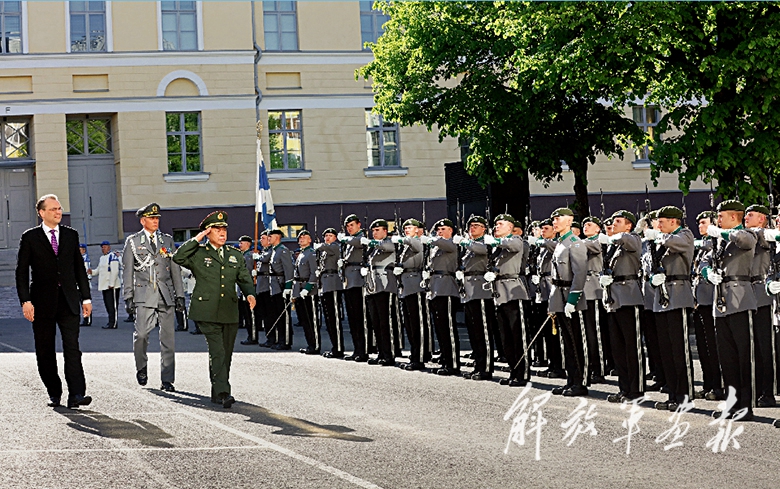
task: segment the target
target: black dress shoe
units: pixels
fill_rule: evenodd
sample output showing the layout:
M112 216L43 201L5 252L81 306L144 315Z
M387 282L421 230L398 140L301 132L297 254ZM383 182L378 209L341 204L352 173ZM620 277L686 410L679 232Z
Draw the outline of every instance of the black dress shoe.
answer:
M246 339L241 341L240 344L245 345L254 345L258 343L257 340Z
M547 377L550 378L566 378L566 373L562 370L552 370L548 372Z
M273 349L281 351L291 350L291 345L277 344L278 345L274 345Z
M472 372L466 372L462 374L463 378L468 380L471 379L472 375Z
M436 369L436 374L441 376L445 376L460 375L460 370L452 369L444 367L437 370Z
M263 343L260 343L259 345L260 347L269 348L273 348L273 343L269 342L271 341L267 341Z
M402 367L405 369L403 370L412 371L420 371L425 370L425 366L423 363L417 362L412 362Z
M303 353L307 355L320 355L320 350L318 349L311 349L307 348Z
M51 398L50 396L50 401L47 405L49 406L47 407L61 407L61 397L56 397L52 396Z
M377 358L371 358L367 360L367 363L370 365L375 365L379 364L379 359Z
M668 411L671 404L676 404L672 401L661 401L655 403L654 406L655 409L658 410Z
M361 355L363 356L358 355L360 356L354 356L352 360L355 362L362 363L367 362L369 359L367 355Z
M586 396L588 395L588 391L587 387L581 385L577 385L569 388L563 391L561 395L568 397L573 397Z
M706 395L710 392L703 389L702 390L696 391L694 393L694 399L706 399Z
M119 327L116 324L112 325L113 324L108 324L104 326L103 325L102 329L116 329Z
M162 382L161 388L160 389L167 392L175 392L175 388L171 382Z
M344 356L343 352L326 352L322 354L323 357L328 358L344 358Z
M774 396L770 396L765 394L761 395L757 401L757 406L760 407L775 407L777 404L775 399Z
M231 408L231 407L236 401L234 397L230 395L228 395L222 399L222 404L223 408L227 409Z
M383 366L395 366L395 362L394 360L384 359L379 359L377 363L378 365Z
M545 360L540 360L536 359L538 360L534 360L531 366L537 368L542 368L547 366L548 364L549 363Z
M679 407L679 403L678 403L674 401L670 401L669 403L668 401L668 410L672 412L673 412L677 411Z
M573 387L569 385L564 385L566 386L556 387L551 390L552 395L562 395L564 391L565 391L571 387Z
M523 386L527 385L527 381L523 379L519 379L513 378L515 379L509 379L508 386L513 387Z
M705 399L707 400L720 401L727 399L726 398L724 391L720 388L715 388L717 389L713 389L705 395Z
M137 381L139 385L143 386L147 385L148 380L147 369L146 367L141 368L143 369L138 370L136 375Z
M611 403L621 403L625 394L623 392L619 392L615 394L609 394L607 397L607 401Z
M602 384L606 383L606 379L603 376L595 375L591 377L590 382L592 384Z
M663 386L658 382L648 385L645 389L646 391L651 392L655 392L660 391Z
M308 349L306 348L303 348L299 349L299 351L301 354L305 354L306 353Z
M80 406L87 406L92 402L92 398L89 396L79 395L68 398L67 405L68 408L76 408Z

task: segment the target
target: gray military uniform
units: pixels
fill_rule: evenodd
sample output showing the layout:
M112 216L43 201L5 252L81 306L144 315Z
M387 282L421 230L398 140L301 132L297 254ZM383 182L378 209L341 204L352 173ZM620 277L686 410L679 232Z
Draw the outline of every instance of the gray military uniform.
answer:
M175 310L176 297L184 298L184 291L181 268L171 260L175 245L172 237L159 231L154 232L154 245L144 229L129 236L124 244L123 257L124 278L123 293L125 300L132 299L136 307L135 330L133 336L133 347L137 371L146 367L148 362L147 353L149 332L159 323L160 327L159 333L161 353L161 381L173 383L175 376Z
M570 293L582 293L587 276L587 251L581 240L569 232L566 236L561 237L554 251L552 261L552 286L549 299L549 311L555 313L563 313ZM583 293L576 304L576 311L586 310L587 305Z
M496 275L495 286L498 296L495 300L497 306L513 300L525 301L530 299L525 281L525 271L527 263L528 251L527 243L520 237L509 236L502 238L493 251L493 260L497 270Z
M772 253L771 245L764 237L764 228L755 228L750 230L756 233L757 238L757 242L755 247L754 256L751 267L751 279L757 303L757 308L759 308L772 305L772 298L767 292L765 286L765 282L769 271Z
M716 269L715 256L718 252L718 248L725 244L725 248L722 253L720 268L723 272L723 282L718 286L714 288L714 314L716 318L720 318L744 311L755 311L757 307L757 302L750 278L754 250L757 242L757 235L750 230L740 229L731 232L727 241L720 236L712 251L704 257L703 262L705 267ZM717 307L717 299L721 293L725 298L726 312L721 312Z
M275 247L271 250L271 254L269 262L269 267L270 279L269 277L271 295L277 295L282 293L286 287L286 283L293 280L294 276L294 266L290 252L285 246L280 244Z
M363 246L360 241L361 238L366 236L362 230L352 236L347 236L344 242L345 246L343 261L344 289L349 289L357 287L362 287L366 284L364 278L361 274L360 270L363 264Z
M676 233L668 234L662 234L659 243L667 249L661 259L661 263L667 277L665 284L669 299L668 307L661 307L660 298L663 286L655 287L655 297L653 303L653 311L657 313L670 311L685 308L693 308L694 301L690 278L691 266L693 261L694 247L694 237L692 232L685 228L680 228Z
M587 272L586 281L583 290L586 300L587 301L601 300L603 292L599 282L599 277L603 269L602 245L597 239L589 238L583 240L583 244L586 248L587 252Z
M319 281L319 291L320 295L335 291L339 291L343 289L343 283L339 276L338 267L338 263L340 252L340 245L336 240L330 244L323 243L316 251L319 257L320 270Z
M464 247L465 251L462 257L462 261L464 277L463 284L464 294L461 301L465 303L474 300L492 299L492 288L484 278L488 265L488 247L482 238L478 240L472 240L469 244Z
M641 306L645 302L640 285L639 276L641 267L640 256L642 246L641 239L638 235L631 233L622 233L620 237L610 244L610 248L617 247L617 249L608 249L608 254L611 258L607 266L612 271L613 283L609 285L610 295L613 302L604 301L608 312L613 312L624 306Z
M257 261L256 266L257 273L256 290L257 294L268 292L270 292L270 261L272 252L270 247L267 247L259 253L260 257Z
M400 282L398 289L399 297L403 298L423 291L421 275L424 261L423 246L421 240L416 237L405 237L403 240L403 248L400 255L400 262L396 266L403 267L403 273L399 276Z
M318 294L318 279L316 273L317 270L316 255L312 247L308 247L300 252L296 260L294 267L293 297L296 298L300 297L300 293L307 283L311 285L310 292L311 296Z
M540 278L540 282L537 287L537 293L536 302L541 302L548 301L552 287L552 258L557 244L556 240L544 239L543 244L539 245L541 248L537 263L537 268Z
M395 248L390 238L385 238L372 247L368 259L369 274L367 274L365 288L368 295L384 292L388 292L393 294L397 294L397 284L396 279L392 272L395 262Z
M459 296L459 291L455 277L455 272L458 267L457 245L450 239L446 239L439 237L435 237L430 244L430 261L431 275L428 289L428 299L431 300L439 296L448 296L455 297Z
M697 306L707 306L711 308L714 297L714 285L703 276L702 272L706 265L703 259L706 255L712 251L713 247L713 239L703 239L696 253L696 258L694 261L695 275L693 285L695 302Z

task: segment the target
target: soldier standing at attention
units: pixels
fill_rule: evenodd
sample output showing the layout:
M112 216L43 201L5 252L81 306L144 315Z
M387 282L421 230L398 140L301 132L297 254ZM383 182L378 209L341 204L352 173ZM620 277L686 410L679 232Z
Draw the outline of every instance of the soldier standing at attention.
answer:
M318 243L313 246L317 255L317 273L319 284L320 303L324 313L326 326L331 342L331 350L323 353L325 358L344 358L344 348L343 327L338 310L341 302L343 284L339 276L338 263L340 255L340 245L337 240L337 231L333 228L327 228L322 233L324 243Z
M253 258L256 262L253 276L256 277L256 287L255 289L257 306L255 310L255 317L257 332L262 327L266 337L266 341L258 346L270 348L273 346L273 331L271 331L271 321L274 319L269 317L269 312L272 308L271 304L270 285L270 275L269 266L271 254L270 239L270 230L266 229L261 234L259 239L261 248L260 253L253 253Z
M655 409L676 411L680 403L684 402L686 395L689 400L694 399L693 386L693 366L689 341L688 313L694 306L693 291L690 277L694 253L694 236L690 230L682 226L683 211L673 206L665 206L658 210L658 230L645 230L645 237L654 241L657 247L650 279L654 292L653 306L663 368L668 388L668 401L655 403Z
M588 268L584 292L587 308L584 314L586 329L589 357L590 372L588 372L590 384L605 383L605 370L608 347L608 340L602 332L605 321L601 302L603 291L600 285L599 278L603 269L604 255L604 248L609 242L607 235L601 232L602 222L596 217L590 216L583 219L583 233L580 237L587 250Z
M191 270L196 279L196 283L190 306L190 317L197 322L206 339L209 352L209 367L211 383L211 402L222 404L224 408L230 408L235 401L231 393L229 377L233 348L238 329L238 298L236 292L237 285L247 299L250 309L255 308L254 286L251 276L245 265L244 257L239 250L225 245L227 238L227 212L217 211L208 215L200 224L201 232L195 237L182 244L173 257L175 263ZM204 238L208 238L208 243L203 245L199 242Z
M247 334L247 339L240 342L243 345L258 344L257 331L254 322L254 317L245 296L240 291L237 291L239 300L239 327L246 330ZM247 269L251 272L254 268L254 261L252 255L251 247L253 240L247 235L242 235L238 241L238 248L244 258Z
M364 288L365 280L361 272L363 261L363 246L360 239L366 237L361 227L361 222L355 214L351 214L344 219L344 228L347 234L341 233L337 235L338 240L343 245L340 266L343 275L344 297L346 312L354 349L352 355L348 355L343 359L359 362L366 362L368 358L368 352L369 332L367 327Z
M383 366L395 366L395 347L396 343L395 332L392 322L393 306L393 295L397 293L396 277L392 274L395 256L395 248L388 235L388 222L383 219L377 219L370 224L373 239L361 238L363 246L369 247L368 258L365 277L366 303L377 340L378 358L368 360L368 364L377 364Z
M573 211L567 208L558 208L551 214L554 230L559 236L552 260L552 287L549 300L549 312L555 314L555 318L564 342L565 366L567 374L567 382L565 386L552 389L552 394L572 397L588 395L587 383L588 357L583 311L587 308L583 295L583 289L587 274L587 251L581 240L572 233Z
M421 223L414 219L408 219L403 223L404 237L393 235L391 241L402 246L398 259L393 272L397 278L399 299L401 303L401 317L410 345L410 362L402 367L406 370L425 370L425 344L428 339L428 333L429 323L421 276L424 258L422 242L418 236L418 231L421 227Z
M291 350L293 332L289 307L292 294L294 267L292 256L288 248L281 244L282 234L281 230L275 229L269 232L269 243L271 250L269 262L270 286L270 298L271 306L267 317L272 323L270 327L271 337L274 341L272 348L279 350Z
M307 347L300 350L301 353L319 355L321 347L318 292L317 283L317 259L312 244L311 234L305 229L298 233L298 243L301 250L294 264L293 296L298 316L304 331Z
M756 366L761 364L760 351L754 348L754 319L756 308L756 299L750 279L750 272L757 240L756 234L742 226L745 208L744 204L735 200L725 200L718 205L717 225L710 225L707 231L708 236L718 239L712 250L703 260L705 265L702 273L714 286L714 310L718 352L725 388L735 388L737 401L730 412L712 412L715 417L731 417L744 408L747 412L741 419L747 421L753 419L753 408L756 404Z
M185 304L185 297L181 271L178 265L171 260L174 248L174 242L172 236L159 232L160 207L154 202L136 211L143 229L127 238L124 246L123 255L124 280L123 293L128 310L135 310L136 319L133 343L138 383L143 386L148 383L147 356L148 338L151 331L159 323L162 390L171 392L175 391L173 384L175 376L174 342L175 334L175 309L184 310Z

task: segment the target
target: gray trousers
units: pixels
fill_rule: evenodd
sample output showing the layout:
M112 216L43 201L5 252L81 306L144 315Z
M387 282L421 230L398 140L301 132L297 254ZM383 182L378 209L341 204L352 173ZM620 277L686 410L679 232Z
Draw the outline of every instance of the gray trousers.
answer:
M153 308L140 305L136 307L135 331L133 335L133 345L136 367L136 371L146 367L148 362L147 353L150 332L159 324L160 328L159 332L161 365L161 381L173 383L175 376L175 352L174 348L175 330L175 315L174 306L167 306L161 296L157 308Z

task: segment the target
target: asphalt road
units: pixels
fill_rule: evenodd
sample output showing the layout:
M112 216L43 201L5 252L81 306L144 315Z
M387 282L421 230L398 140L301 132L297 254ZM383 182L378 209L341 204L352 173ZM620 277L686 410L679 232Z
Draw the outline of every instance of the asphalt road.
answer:
M656 439L673 426L669 414L644 407L626 454L629 410L605 401L606 395L616 390L615 383L593 386L579 417L573 416L581 400L552 396L534 414L520 408L505 419L520 395L532 402L563 381L537 378L529 391L483 382L349 362L289 352L276 352L236 344L231 380L237 402L230 411L209 403L208 363L204 337L177 332L177 393L159 391L159 348L151 348L148 387L136 385L131 347L132 327L122 322L118 330L101 330L99 317L92 328L82 328L83 360L92 406L77 410L46 407L46 393L36 371L31 328L24 319L0 319L0 488L223 488L227 487L310 488L372 487L395 488L624 487L772 487L780 481L780 430L770 424L780 415L780 408L756 410L757 422L714 425L709 413L718 403L697 400L695 410L680 417L681 446L664 450L673 437L657 443ZM572 419L594 424L595 433L585 430L572 440L561 425ZM727 447L720 443L715 454L707 442L725 429L742 430ZM540 411L543 419L536 461L536 432L530 430ZM514 429L527 414L524 445ZM300 347L304 335L296 328L295 347ZM664 396L654 392L650 397L660 401Z

